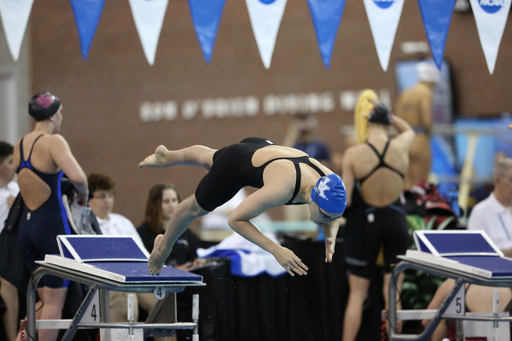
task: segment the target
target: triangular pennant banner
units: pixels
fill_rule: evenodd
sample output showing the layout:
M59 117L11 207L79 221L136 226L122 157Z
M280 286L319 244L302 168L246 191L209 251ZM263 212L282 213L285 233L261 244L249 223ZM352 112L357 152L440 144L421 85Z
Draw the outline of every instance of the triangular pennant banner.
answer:
M383 70L387 71L390 56L396 32L402 11L404 0L364 0L365 7L377 52L380 63Z
M484 53L490 74L493 74L500 44L511 5L511 0L471 0L471 4L478 30L480 40Z
M33 0L0 0L0 13L9 49L12 56L16 62L18 59L20 50L26 28L32 7Z
M456 1L457 0L418 0L423 20L424 25L434 61L439 70L441 69L446 41L450 23Z
M246 3L248 10L251 23L255 37L264 66L268 69L270 65L281 20L283 15L287 0L246 0Z
M207 62L210 63L216 36L225 2L225 0L188 0L194 26L203 54Z
M328 69L330 66L330 62L336 36L343 12L346 0L308 0L308 2L314 25L320 51L324 64Z
M103 8L105 0L70 0L73 10L77 27L78 30L81 48L81 52L84 59L87 60L89 51Z
M168 2L168 0L129 0L136 27L139 35L146 58L149 64L153 66L159 38Z

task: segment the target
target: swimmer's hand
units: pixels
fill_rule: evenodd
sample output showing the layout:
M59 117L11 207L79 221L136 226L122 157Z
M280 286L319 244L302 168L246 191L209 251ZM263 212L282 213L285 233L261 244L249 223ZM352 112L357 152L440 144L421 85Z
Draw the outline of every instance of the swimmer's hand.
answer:
M508 127L508 128L512 130L512 125L511 123Z
M325 262L327 263L331 263L332 261L332 257L335 252L335 244L331 238L326 238L325 241L325 249L326 255Z
M290 250L284 247L280 246L272 253L281 266L283 266L291 276L295 276L294 272L300 275L307 275L308 267Z
M160 274L163 268L164 263L166 258L167 258L166 255L161 252L159 247L164 237L161 233L160 235L159 235L155 238L153 251L152 252L149 258L148 263L148 268L150 272L153 276Z
M143 161L138 164L139 168L148 167L165 167L169 166L169 163L165 156L165 152L169 150L165 147L166 146L161 145L156 148L156 149L154 154L150 155L143 160Z

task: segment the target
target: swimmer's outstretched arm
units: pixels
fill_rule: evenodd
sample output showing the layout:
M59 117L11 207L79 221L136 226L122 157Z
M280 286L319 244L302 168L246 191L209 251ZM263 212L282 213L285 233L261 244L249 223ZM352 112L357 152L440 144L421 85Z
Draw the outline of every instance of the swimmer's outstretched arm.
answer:
M267 185L260 189L249 196L233 211L228 221L231 228L236 232L248 240L265 250L271 253L290 275L294 277L294 273L301 275L306 275L308 268L295 253L288 249L277 244L268 238L255 227L249 220L255 217L271 208L280 206L286 202L279 193L277 189L271 190Z
M335 248L336 238L342 220L341 216L340 218L336 219L330 224L322 224L322 227L325 238L325 249L326 255L325 262L332 263L332 258L335 252Z

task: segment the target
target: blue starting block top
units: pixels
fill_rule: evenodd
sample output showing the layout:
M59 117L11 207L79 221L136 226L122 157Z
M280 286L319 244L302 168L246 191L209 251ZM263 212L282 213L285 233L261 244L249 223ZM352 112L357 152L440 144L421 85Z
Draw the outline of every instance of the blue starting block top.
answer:
M178 283L185 282L202 282L202 276L170 267L164 266L160 275L152 276L147 267L149 255L144 246L140 245L130 236L99 236L59 235L57 239L61 255L45 255L45 262L62 267L119 282L139 283L170 282Z
M414 260L419 262L470 273L487 278L507 278L512 277L512 259L504 257L503 253L496 246L484 231L414 231L414 238L418 251L408 250L406 256L401 258Z
M478 255L503 256L503 254L494 244L484 231L431 231L420 231L414 231L414 237L417 249L423 252L431 253L437 256L462 255Z
M57 240L62 257L73 259L85 262L114 260L119 261L123 260L130 261L143 261L147 262L149 255L147 251L142 247L130 236L86 236L72 235L70 236L58 236Z

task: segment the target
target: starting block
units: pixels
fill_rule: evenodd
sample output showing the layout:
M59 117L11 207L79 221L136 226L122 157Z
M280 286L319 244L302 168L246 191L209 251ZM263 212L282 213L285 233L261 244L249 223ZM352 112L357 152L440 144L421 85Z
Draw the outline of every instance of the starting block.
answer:
M391 326L396 326L398 313L396 309L397 304L396 298L398 278L401 272L408 268L422 271L443 277L455 279L455 284L451 292L437 311L423 311L428 315L420 318L432 318L431 322L421 335L412 335L396 334L396 330L390 327L390 340L408 340L415 341L426 340L436 328L441 319L468 320L493 322L496 330L498 322L511 322L512 318L500 316L496 310L492 316L466 315L463 309L454 313L452 308L455 304L464 306L464 283L496 287L512 287L512 259L505 257L484 231L466 231L454 230L436 231L414 231L414 238L417 250L408 250L405 256L397 256L402 260L396 267L393 272L389 287L389 306L388 319ZM416 315L413 311L402 311Z
M90 289L75 316L73 320L51 320L37 321L46 323L41 329L59 328L57 329L68 329L61 340L68 341L72 339L78 328L109 328L129 330L129 335L133 335L133 329L176 330L174 329L190 329L194 330L193 340L198 339L198 311L193 311L193 323L177 323L175 312L173 320L168 323L142 323L131 321L123 323L109 323L108 300L108 291L119 291L135 293L153 293L157 299L165 298L169 304L169 293L175 309L175 294L182 291L188 286L203 286L202 276L165 266L159 276L152 276L147 267L149 255L143 246L139 244L130 236L75 235L56 236L61 255L46 255L45 260L36 262L41 265L34 272L29 283L27 293L27 332L32 336L36 335L35 305L36 301L36 294L35 290L41 277L48 274L67 279L90 286ZM95 323L82 321L92 301L99 305L100 319ZM198 297L196 297L194 303L197 308ZM97 296L99 291L99 304Z

